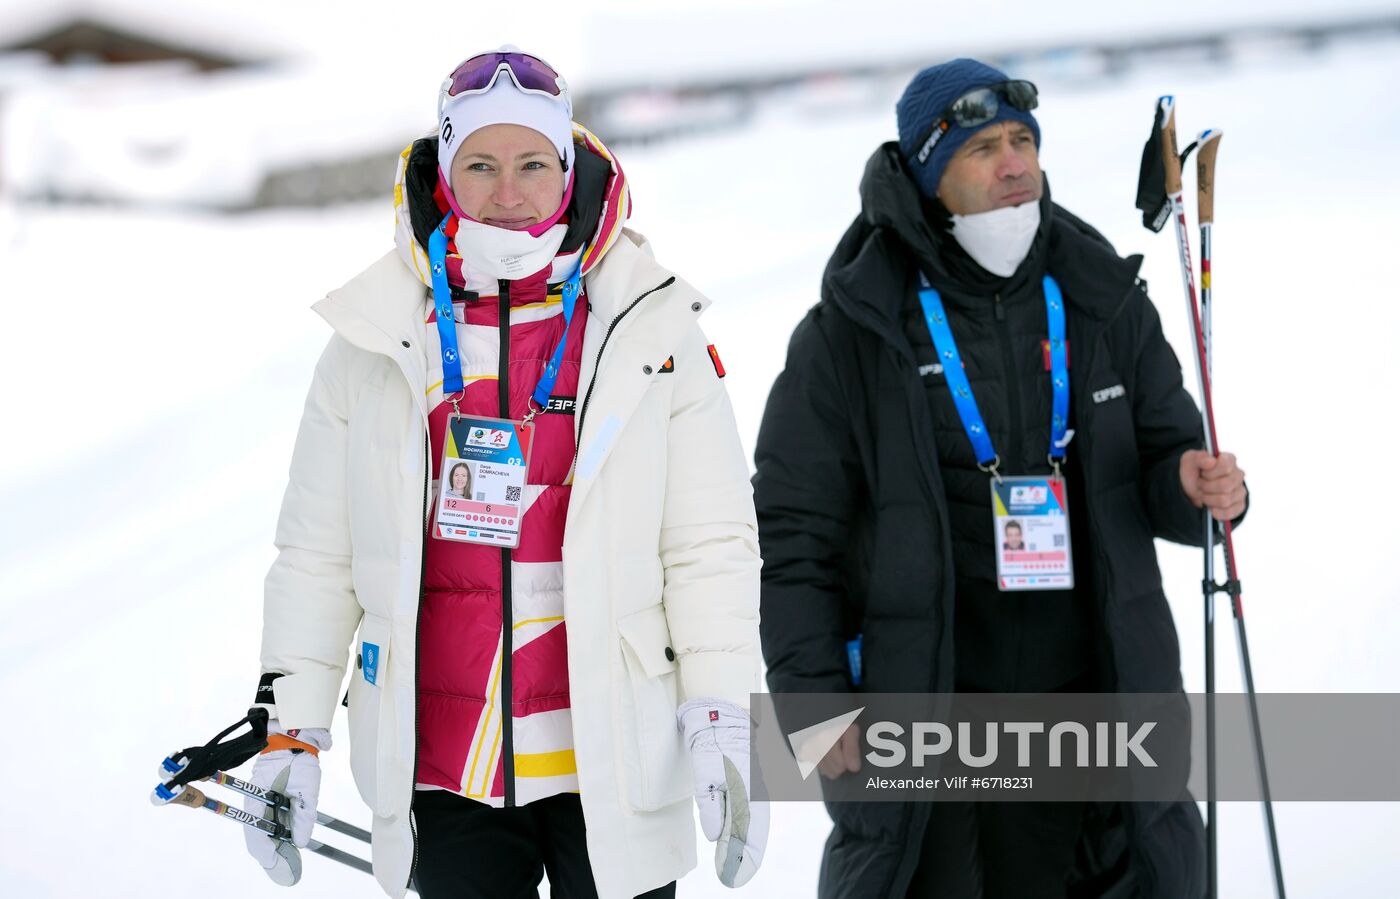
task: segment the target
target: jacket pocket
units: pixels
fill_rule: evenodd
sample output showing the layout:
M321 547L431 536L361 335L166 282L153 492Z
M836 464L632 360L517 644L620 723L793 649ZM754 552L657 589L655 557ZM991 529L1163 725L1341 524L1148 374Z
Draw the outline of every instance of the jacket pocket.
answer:
M354 648L355 660L349 690L348 724L350 740L350 762L354 781L365 803L378 815L390 813L389 797L382 795L383 773L392 757L393 748L392 704L385 698L388 688L391 627L389 619L366 612L363 618Z
M621 689L620 742L622 751L624 795L629 806L636 811L652 811L689 797L692 791L688 763L676 717L678 702L677 672L663 606L658 604L617 619L626 682Z
M1138 482L1141 470L1133 412L1132 384L1110 369L1106 369L1088 381L1089 388L1086 392L1088 404L1080 407L1079 417L1081 433L1076 442L1091 443L1093 476L1099 489ZM1069 452L1084 452L1087 448L1072 443Z

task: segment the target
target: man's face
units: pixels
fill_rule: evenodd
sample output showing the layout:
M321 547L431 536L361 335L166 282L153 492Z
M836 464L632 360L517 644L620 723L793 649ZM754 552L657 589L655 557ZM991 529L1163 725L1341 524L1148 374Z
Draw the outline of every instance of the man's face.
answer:
M477 220L497 227L514 230L525 229L552 216L560 206L565 188L565 179L560 159L554 145L540 132L514 124L494 124L474 131L459 148L452 163L451 184L456 201L463 212Z
M1023 123L1003 121L987 126L975 134L958 149L945 169L939 184L938 195L949 211L956 215L969 215L1040 200L1043 187L1033 132Z
M1016 549L1020 548L1022 544L1022 533L1020 529L1016 527L1010 527L1006 529L1006 542L1009 548Z

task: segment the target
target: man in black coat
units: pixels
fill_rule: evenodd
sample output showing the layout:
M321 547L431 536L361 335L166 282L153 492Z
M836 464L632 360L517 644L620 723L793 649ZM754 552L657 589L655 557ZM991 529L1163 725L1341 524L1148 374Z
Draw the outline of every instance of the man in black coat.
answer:
M875 150L861 184L863 209L837 246L824 275L821 300L794 331L785 368L772 388L757 445L756 500L764 561L761 629L770 689L782 692L1181 692L1179 646L1155 556L1154 537L1201 546L1204 507L1218 520L1238 520L1247 505L1244 478L1232 455L1204 453L1200 418L1138 273L1141 257L1121 258L1097 232L1054 203L1039 167L1035 88L974 60L957 60L920 72L897 105L900 139ZM1200 896L1204 891L1204 832L1196 806L1185 793L1176 803L827 803L834 824L820 872L821 897ZM1067 494L1072 588L1008 591L989 482L997 476L1053 476ZM826 778L860 770L860 743L853 727L819 766ZM854 682L846 645L859 634L862 680ZM1053 379L1070 402L1066 421ZM945 319L948 333L937 346L934 333Z

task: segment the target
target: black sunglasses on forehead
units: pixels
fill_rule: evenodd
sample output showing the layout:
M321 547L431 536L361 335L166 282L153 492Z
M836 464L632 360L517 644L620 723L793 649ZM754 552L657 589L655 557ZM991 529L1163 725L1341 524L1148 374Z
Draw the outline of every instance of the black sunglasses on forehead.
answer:
M1038 107L1038 90L1032 82L1025 80L1009 80L972 89L954 100L933 122L924 136L917 157L919 164L925 163L939 141L952 125L963 127L975 127L991 121L998 113L1001 100L1005 100L1012 107L1023 112L1029 112Z

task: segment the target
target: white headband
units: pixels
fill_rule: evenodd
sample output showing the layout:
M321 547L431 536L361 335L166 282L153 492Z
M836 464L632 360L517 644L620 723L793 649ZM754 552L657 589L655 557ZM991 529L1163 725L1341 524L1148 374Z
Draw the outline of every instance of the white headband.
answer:
M567 172L573 167L575 153L572 132L571 105L566 94L559 99L538 93L520 91L511 78L502 73L490 90L483 93L470 93L445 97L440 113L438 155L439 166L451 187L452 161L467 137L480 128L495 124L513 124L536 130L553 144Z

